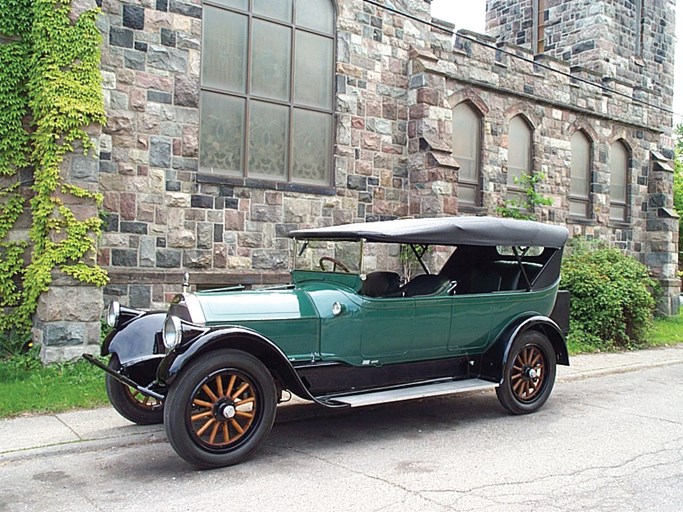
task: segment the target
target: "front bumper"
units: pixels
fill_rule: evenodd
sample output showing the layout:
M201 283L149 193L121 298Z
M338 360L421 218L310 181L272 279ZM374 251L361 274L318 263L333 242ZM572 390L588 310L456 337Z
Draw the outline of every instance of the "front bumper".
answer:
M131 379L113 370L101 362L90 354L83 354L82 357L92 364L101 369L123 384L133 388L145 395L161 401L165 400L165 396L158 393L137 383Z

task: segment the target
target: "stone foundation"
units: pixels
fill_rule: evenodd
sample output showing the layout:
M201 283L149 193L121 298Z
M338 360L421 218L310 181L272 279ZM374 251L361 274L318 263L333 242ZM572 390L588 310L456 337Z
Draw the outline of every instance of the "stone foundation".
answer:
M100 320L104 306L102 289L83 284L61 273L54 272L51 288L40 296L37 310L34 316L34 326L32 330L34 343L41 347L40 356L44 363L77 359L84 353L99 354L101 324Z

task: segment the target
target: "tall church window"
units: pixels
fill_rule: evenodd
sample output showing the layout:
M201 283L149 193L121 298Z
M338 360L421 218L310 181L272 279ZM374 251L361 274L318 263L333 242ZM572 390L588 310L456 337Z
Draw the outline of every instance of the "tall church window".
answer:
M645 27L645 19L644 0L635 0L635 15L634 20L636 24L635 54L637 56L642 57L643 53L643 47Z
M533 8L532 13L533 17L532 24L533 31L532 44L534 53L539 54L543 53L545 49L546 0L533 0Z
M335 25L334 7L331 0L205 0L203 7L203 35L200 100L200 170L239 177L308 184L331 185L331 155L333 131L333 80Z
M571 142L571 161L570 194L569 202L570 208L570 215L575 217L587 219L590 215L590 179L591 149L592 145L590 139L581 131L576 131L572 137Z
M524 200L524 195L523 191L524 185L522 181L524 175L530 175L532 171L533 130L525 118L521 115L517 115L510 120L509 131L508 166L507 178L508 199Z
M470 104L464 102L457 105L453 112L453 155L460 166L458 173L458 203L464 206L481 206L480 189L481 128L481 115Z
M629 163L630 158L629 151L622 141L617 141L611 145L610 150L610 219L619 222L625 222L627 218Z

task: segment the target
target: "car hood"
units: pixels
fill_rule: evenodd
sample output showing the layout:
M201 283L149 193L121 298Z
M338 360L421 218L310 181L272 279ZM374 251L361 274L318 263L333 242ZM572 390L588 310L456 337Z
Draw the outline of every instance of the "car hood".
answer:
M195 306L188 308L193 322L208 325L225 324L248 321L271 320L287 320L316 317L316 311L307 293L300 290L275 290L219 292L201 292L194 294L183 294L183 299L177 305L182 307L182 303ZM204 318L199 323L198 307Z

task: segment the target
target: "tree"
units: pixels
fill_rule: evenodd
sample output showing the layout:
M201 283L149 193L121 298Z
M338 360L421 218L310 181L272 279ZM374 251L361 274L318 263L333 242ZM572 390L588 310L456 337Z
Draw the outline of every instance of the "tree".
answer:
M504 217L526 220L537 220L536 207L552 205L552 199L545 196L538 192L538 186L546 177L544 173L540 173L526 174L514 179L515 183L522 189L522 196L519 198L506 199L504 206L499 206L497 209L498 214Z

